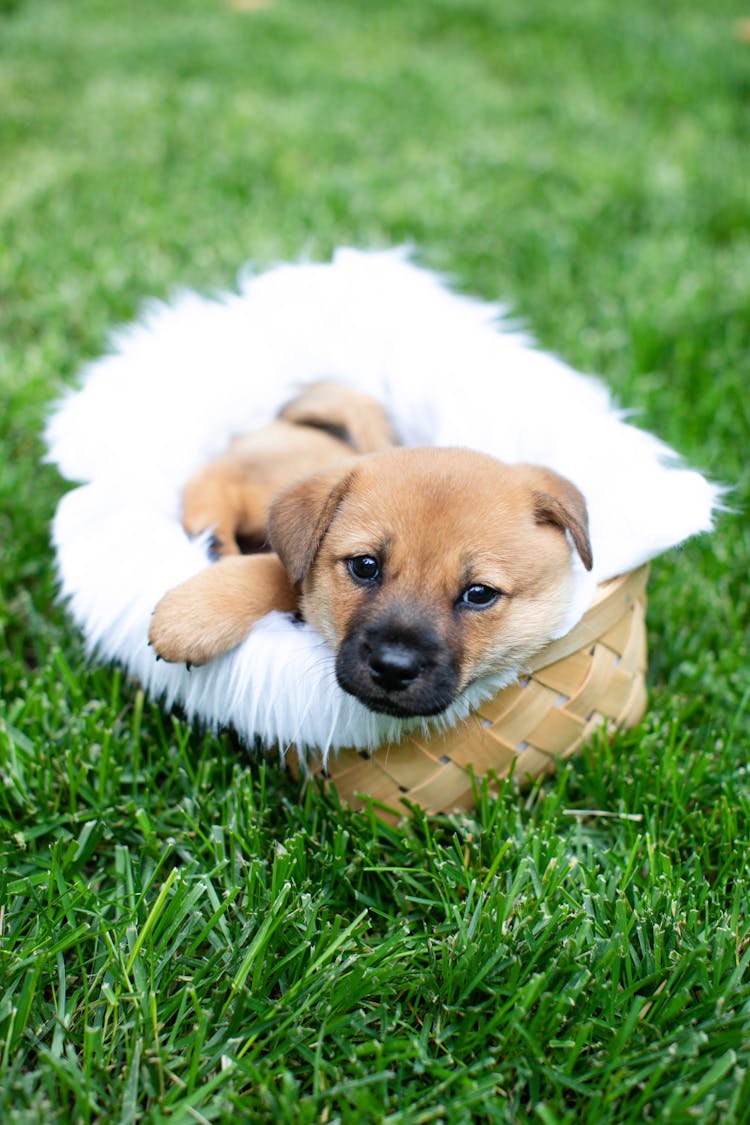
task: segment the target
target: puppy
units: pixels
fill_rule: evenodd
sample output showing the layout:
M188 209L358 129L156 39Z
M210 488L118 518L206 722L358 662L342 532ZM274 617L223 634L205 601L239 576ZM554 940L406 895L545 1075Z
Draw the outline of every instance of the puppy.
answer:
M288 475L283 455L271 457L275 474L248 522L243 505L232 504L229 515L219 508L197 521L220 527L221 550L232 553L166 595L156 608L149 636L157 654L168 660L202 664L241 642L258 619L273 609L298 612L335 650L338 684L371 710L402 718L443 713L465 689L483 677L517 674L532 655L564 627L573 597L575 554L589 570L592 560L585 501L575 485L549 470L530 465L506 465L487 455L460 449L387 448L358 457L349 427L336 422L337 431L320 434L339 445L325 447L332 461L319 471L283 485L272 497L273 483ZM273 555L235 555L237 532L248 527L254 537L266 498L265 527ZM376 441L391 437L384 423ZM186 492L186 523L190 519L189 488Z

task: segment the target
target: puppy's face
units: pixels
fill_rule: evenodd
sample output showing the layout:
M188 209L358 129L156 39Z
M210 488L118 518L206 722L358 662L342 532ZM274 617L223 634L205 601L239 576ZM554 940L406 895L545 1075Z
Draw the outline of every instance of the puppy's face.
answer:
M270 510L269 535L293 582L301 583L303 615L337 651L336 672L340 686L372 710L405 717L441 713L472 682L482 676L516 669L544 644L565 619L573 589L572 556L576 549L588 568L592 566L585 503L575 486L548 470L530 466L508 466L480 453L443 449L394 449L357 460L345 471L317 475L282 492Z

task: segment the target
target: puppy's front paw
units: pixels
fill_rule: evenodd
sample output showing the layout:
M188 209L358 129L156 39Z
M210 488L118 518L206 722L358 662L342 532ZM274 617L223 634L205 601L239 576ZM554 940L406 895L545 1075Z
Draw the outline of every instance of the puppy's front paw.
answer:
M258 620L273 610L292 611L297 610L298 598L277 555L256 555L224 558L168 592L157 605L149 629L149 641L157 656L169 662L202 665L240 644Z
M232 645L223 646L217 637L209 615L204 611L199 594L193 589L192 580L169 591L157 605L150 623L149 642L158 658L171 663L183 663L187 665L201 665L211 660Z

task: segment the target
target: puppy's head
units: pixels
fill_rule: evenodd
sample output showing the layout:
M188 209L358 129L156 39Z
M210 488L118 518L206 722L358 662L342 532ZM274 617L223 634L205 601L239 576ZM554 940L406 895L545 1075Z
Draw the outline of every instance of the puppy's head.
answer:
M472 682L485 675L515 671L560 628L569 610L573 591L573 554L577 552L588 570L592 564L585 501L573 484L545 468L505 464L480 453L453 449L393 449L354 461L343 470L319 474L285 489L276 499L269 515L269 537L294 583L300 584L303 615L337 651L336 672L340 686L372 710L404 717L439 714Z

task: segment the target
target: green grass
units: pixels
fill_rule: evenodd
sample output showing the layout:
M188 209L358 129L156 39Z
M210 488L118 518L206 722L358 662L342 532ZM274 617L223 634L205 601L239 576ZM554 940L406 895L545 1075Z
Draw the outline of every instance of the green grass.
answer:
M113 4L97 0L0 1L0 627L0 1119L11 1122L186 1122L244 1120L298 1122L747 1122L750 1118L750 781L749 564L750 199L747 170L750 51L733 37L736 3L519 0L279 0L260 10L237 11L225 0ZM652 568L650 710L640 729L594 745L552 781L521 795L509 784L495 800L480 790L475 814L388 829L295 782L230 736L210 737L163 713L114 668L91 668L56 596L47 527L65 484L39 462L46 405L105 344L108 328L179 285L229 287L241 262L328 255L336 244L389 245L407 240L468 292L509 297L543 342L581 368L603 372L625 405L711 476L734 484L733 507L714 535L671 553Z

